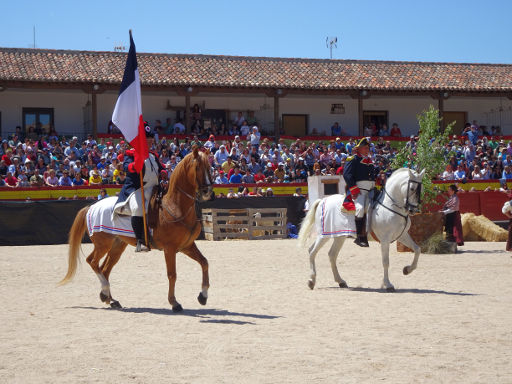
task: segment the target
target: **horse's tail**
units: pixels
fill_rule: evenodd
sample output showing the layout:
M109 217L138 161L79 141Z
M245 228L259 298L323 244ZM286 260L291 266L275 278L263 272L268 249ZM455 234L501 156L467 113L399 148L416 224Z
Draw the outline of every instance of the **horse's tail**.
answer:
M74 221L70 231L68 239L69 248L68 253L68 270L66 276L59 282L59 286L65 284L72 280L75 274L79 258L78 257L82 238L86 230L86 215L90 207L88 206L81 209L78 213Z
M312 227L315 221L315 216L316 210L322 199L317 199L311 206L305 218L303 219L299 233L298 240L299 238L299 247L306 247L306 242L309 236Z

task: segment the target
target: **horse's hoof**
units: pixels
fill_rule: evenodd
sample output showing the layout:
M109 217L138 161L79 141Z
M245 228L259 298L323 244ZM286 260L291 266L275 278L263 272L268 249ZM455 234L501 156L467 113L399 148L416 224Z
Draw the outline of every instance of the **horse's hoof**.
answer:
M309 280L308 283L308 287L312 290L314 289L315 283L311 280Z
M206 305L207 301L207 297L203 296L202 292L201 292L198 297L198 300L201 305Z
M387 287L386 290L388 292L395 292L395 288L393 287Z
M116 309L121 309L122 307L120 303L116 300L115 300L110 304L111 308Z
M172 306L172 311L178 313L178 312L182 312L183 310L183 306L182 308L181 304L178 303Z
M110 303L110 298L111 300L110 296L105 295L103 292L100 292L100 300L105 303L108 304Z
M339 285L340 288L348 288L348 286L346 282L340 282Z
M404 275L408 275L410 273L408 268L407 266L403 268L403 273Z

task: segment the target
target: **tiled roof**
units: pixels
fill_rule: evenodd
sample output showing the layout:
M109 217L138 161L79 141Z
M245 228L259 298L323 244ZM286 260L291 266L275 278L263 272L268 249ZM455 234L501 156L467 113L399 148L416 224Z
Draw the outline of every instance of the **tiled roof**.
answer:
M300 89L309 90L352 90L356 89L394 91L452 91L475 92L512 92L512 65L376 61L302 59L167 54L154 54L138 53L138 59L142 85L173 87L179 86ZM120 84L127 53L57 50L0 48L0 81L19 81L28 82Z

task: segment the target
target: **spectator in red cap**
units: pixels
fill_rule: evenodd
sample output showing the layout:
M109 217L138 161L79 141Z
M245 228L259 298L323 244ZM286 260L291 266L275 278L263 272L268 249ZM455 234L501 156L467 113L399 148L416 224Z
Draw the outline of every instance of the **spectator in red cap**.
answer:
M224 172L223 170L220 170L218 175L215 180L215 184L228 184L229 182L227 178L225 177Z
M212 150L215 146L215 137L214 135L210 135L208 140L204 143L203 147L209 150L212 151Z

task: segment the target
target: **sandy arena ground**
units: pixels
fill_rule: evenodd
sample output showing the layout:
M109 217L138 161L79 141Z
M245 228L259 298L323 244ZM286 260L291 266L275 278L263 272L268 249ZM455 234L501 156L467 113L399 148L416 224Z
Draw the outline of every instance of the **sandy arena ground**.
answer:
M382 268L379 247L374 243L366 250L347 242L338 261L341 275L353 289L338 289L333 280L325 247L317 257L317 288L311 292L307 286L309 267L306 252L297 249L295 240L198 242L199 247L210 261L210 299L204 308L197 301L201 275L199 266L182 254L178 255L177 297L185 309L181 314L173 314L167 300L167 282L163 253L135 254L132 247L126 251L111 277L112 294L124 307L123 311L107 308L99 299L100 283L84 261L74 281L63 287L55 286L67 269L67 246L0 247L0 294L2 305L0 316L0 383L407 383L512 383L512 258L504 250L505 243L467 243L456 255L422 255L418 269L408 276L401 275L402 268L412 260L412 254L398 254L394 246L391 255L390 279L397 289L394 294L381 291ZM90 252L92 245L83 245L84 252Z

